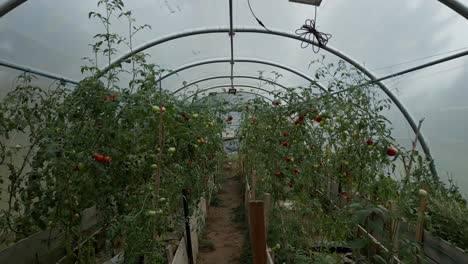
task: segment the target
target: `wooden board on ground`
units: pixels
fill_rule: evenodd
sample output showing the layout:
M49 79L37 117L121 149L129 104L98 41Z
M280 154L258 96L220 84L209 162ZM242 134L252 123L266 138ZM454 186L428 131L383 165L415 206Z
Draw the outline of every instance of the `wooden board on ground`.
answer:
M429 232L425 231L424 234L424 252L427 257L437 263L452 264L464 263L468 263L468 255L463 252L464 251L460 249L439 238L432 236Z
M63 257L66 253L64 246L64 236L57 230L45 230L19 241L13 245L0 251L0 263L28 264L35 263L55 263ZM97 215L95 206L82 211L81 229L84 231L97 224Z

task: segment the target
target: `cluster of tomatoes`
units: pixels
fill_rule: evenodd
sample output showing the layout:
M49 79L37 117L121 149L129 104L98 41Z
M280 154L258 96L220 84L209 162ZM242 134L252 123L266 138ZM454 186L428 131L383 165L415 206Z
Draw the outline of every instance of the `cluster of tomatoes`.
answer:
M97 153L95 153L90 156L96 161L100 163L110 164L111 160L112 159L108 156L105 156L101 154Z

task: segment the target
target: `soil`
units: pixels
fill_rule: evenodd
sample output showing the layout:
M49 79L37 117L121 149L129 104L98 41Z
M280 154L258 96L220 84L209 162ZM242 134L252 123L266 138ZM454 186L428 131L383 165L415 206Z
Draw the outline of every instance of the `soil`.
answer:
M214 248L202 247L200 249L198 264L228 264L241 263L240 260L244 246L244 232L242 229L242 225L235 221L236 211L240 207L242 200L240 179L236 176L234 163L230 169L225 167L224 172L225 181L220 191L216 197L219 202L217 206L210 206L208 214L207 225L204 237L205 241L213 244Z

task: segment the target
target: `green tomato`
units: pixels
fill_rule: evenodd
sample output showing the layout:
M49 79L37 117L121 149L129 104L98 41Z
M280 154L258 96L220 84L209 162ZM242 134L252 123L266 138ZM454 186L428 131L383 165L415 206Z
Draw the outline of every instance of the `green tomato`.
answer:
M193 118L198 118L198 114L195 113L193 114L192 115Z
M175 153L176 149L175 147L170 147L169 149L168 147L168 152L171 153Z
M150 168L156 170L158 167L158 165L156 164L152 164L151 163Z
M153 210L149 210L145 213L149 216L156 216L157 212Z
M84 163L80 162L78 164L78 169L81 171L85 170L86 167Z
M320 123L320 126L323 127L327 124L325 122L323 119Z

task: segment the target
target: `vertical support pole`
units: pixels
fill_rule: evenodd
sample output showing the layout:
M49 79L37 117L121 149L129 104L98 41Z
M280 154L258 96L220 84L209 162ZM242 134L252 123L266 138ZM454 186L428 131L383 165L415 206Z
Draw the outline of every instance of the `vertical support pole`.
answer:
M397 215L397 205L395 201L391 201L390 204L391 213L393 218L391 226L391 230L392 248L392 254L394 257L392 260L395 258L399 258L399 238L400 220L398 216Z
M256 182L257 184L256 170L253 170L252 175L252 180L251 193L251 197L250 199L252 200L256 200Z
M269 219L268 219L270 207L271 205L271 194L269 193L265 193L264 196L264 209L265 227L265 239L267 242L268 238L268 229Z
M264 210L264 201L255 200L249 202L250 214L250 223L251 221L250 229L252 246L253 260L253 264L267 264L266 238L265 233Z
M189 264L194 264L193 254L192 249L191 232L190 223L190 219L188 207L187 191L188 190L184 189L182 191L183 197L184 217L186 237L186 247L188 258Z
M420 202L418 212L418 220L416 228L416 232L415 239L417 243L418 243L420 248L419 253L417 256L417 263L423 263L422 259L423 251L422 247L423 245L424 222L424 214L426 209L427 203L427 191L423 189L420 189L419 192Z

